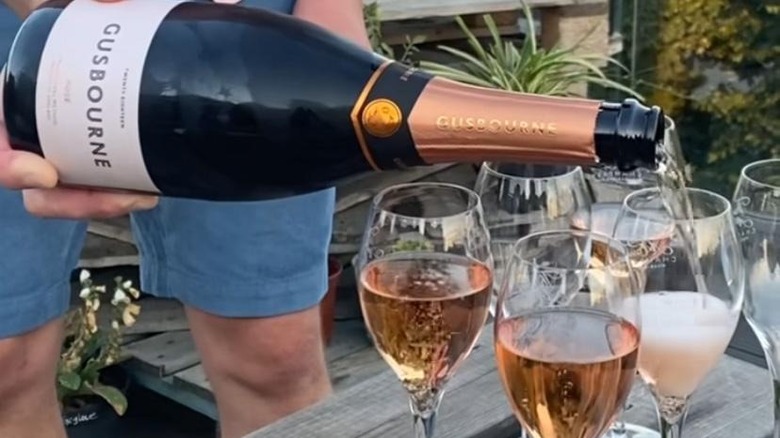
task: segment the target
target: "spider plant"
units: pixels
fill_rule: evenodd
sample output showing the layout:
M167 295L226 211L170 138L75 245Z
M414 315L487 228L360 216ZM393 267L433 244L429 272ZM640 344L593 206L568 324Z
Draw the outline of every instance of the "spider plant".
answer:
M600 63L614 64L623 70L628 70L612 57L595 54L580 54L576 53L581 41L569 48L555 47L547 50L539 46L532 14L528 5L523 2L522 5L525 18L528 24L528 31L519 47L514 43L503 39L491 15L482 15L489 33L489 44L483 45L459 16L455 18L465 36L472 53L448 46L438 46L438 49L451 55L461 62L456 65L447 65L429 61L421 61L420 66L432 73L457 81L473 85L526 93L563 96L572 96L574 87L583 83L595 84L605 88L617 89L641 100L642 96L627 86L608 78L598 65Z

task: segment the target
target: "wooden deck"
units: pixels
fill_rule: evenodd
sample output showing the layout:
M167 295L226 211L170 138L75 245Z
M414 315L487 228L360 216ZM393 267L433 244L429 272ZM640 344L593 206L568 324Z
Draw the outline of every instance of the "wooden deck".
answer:
M387 368L370 378L345 390L316 405L293 414L245 438L303 437L312 438L378 438L411 436L412 428L407 399L396 376ZM692 397L684 434L685 438L768 438L772 427L772 386L768 371L746 362L725 355L708 375ZM511 411L498 376L492 346L492 328L489 324L483 331L477 346L448 385L438 416L437 434L442 437L465 438L517 438L520 433L519 426ZM623 419L657 431L657 421L651 395L644 384L635 383Z

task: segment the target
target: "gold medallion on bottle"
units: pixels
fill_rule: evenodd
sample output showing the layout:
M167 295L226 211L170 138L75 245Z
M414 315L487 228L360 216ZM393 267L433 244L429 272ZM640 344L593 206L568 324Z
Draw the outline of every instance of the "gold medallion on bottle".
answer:
M363 111L361 121L366 132L373 136L381 138L389 137L396 133L401 127L403 119L402 113L398 105L388 99L380 98L368 103Z

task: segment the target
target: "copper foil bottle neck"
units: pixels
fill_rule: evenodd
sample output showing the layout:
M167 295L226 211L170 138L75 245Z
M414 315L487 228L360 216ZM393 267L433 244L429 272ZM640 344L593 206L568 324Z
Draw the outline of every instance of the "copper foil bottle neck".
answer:
M635 101L611 106L595 100L524 94L471 86L436 77L431 80L420 95L409 117L410 130L420 157L427 163L496 161L590 166L601 163L614 164L624 167L654 165L655 143L658 138L653 120L658 110L645 108ZM663 117L661 117L661 140L663 137Z

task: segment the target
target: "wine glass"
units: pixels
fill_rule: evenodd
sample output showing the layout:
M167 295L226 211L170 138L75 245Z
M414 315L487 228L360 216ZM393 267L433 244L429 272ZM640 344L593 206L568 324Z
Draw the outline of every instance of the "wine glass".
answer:
M774 438L780 438L780 379L777 374L780 369L780 360L777 353L780 348L780 269L780 159L770 159L751 163L743 168L733 197L734 218L742 247L745 262L746 280L746 296L743 312L748 322L762 346L770 373L774 382Z
M591 200L586 187L583 171L580 167L517 164L511 163L483 163L478 174L474 190L481 197L487 225L491 238L491 251L494 258L494 290L498 290L506 264L511 259L513 248L518 239L534 232L543 230L568 228L571 221L575 219L587 228L590 224L589 216ZM495 294L491 303L491 314L494 314Z
M595 202L591 207L591 229L613 236L628 246L632 263L637 269L637 273L641 276L650 262L660 255L653 247L656 242L645 242L633 240L631 236L631 230L624 227L615 230L615 222L626 197L635 190L658 187L658 176L653 170L641 168L626 172L609 167L596 167L590 169L586 176L590 192ZM662 152L667 160L671 160L676 166L684 162L678 131L674 120L666 115L665 120L664 140ZM604 438L657 438L661 436L658 432L637 424L624 422L618 419ZM662 230L664 223L646 222L644 226L650 226L655 228L644 232L654 234L663 234L669 230ZM681 169L685 181L690 181L689 169ZM575 223L574 228L582 228Z
M472 350L487 320L492 284L492 258L479 195L469 189L455 185L440 183L412 183L392 186L379 193L373 200L358 259L360 303L365 323L379 353L399 378L409 395L416 438L430 438L434 436L435 418L446 384Z
M604 434L617 417L635 381L641 330L638 288L627 258L627 251L621 243L603 234L578 230L549 230L528 235L517 242L500 288L494 330L494 340L498 370L507 396L517 419L530 434L537 438L596 438ZM594 290L607 299L593 299Z
M643 290L641 295L643 328L638 370L654 398L659 419L661 436L665 438L680 438L691 396L704 378L716 365L725 351L737 326L744 296L744 267L728 200L717 194L706 190L689 188L682 193L690 199L693 215L690 219L677 218L669 211L659 188L637 190L627 197L615 227L630 230L635 241L646 240L649 246L660 250L660 254L644 270L640 284ZM696 238L693 242L680 231L692 229ZM674 229L671 235L658 231Z

